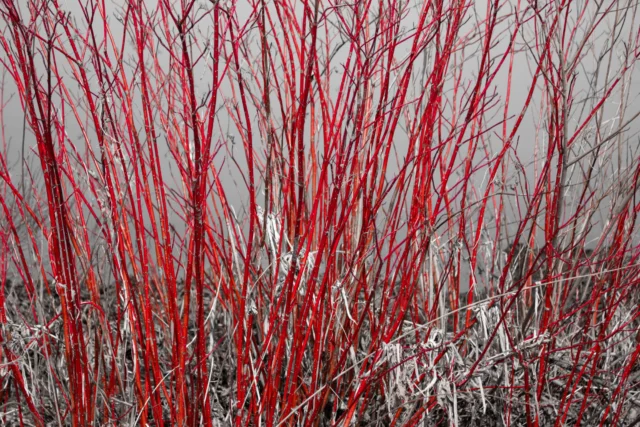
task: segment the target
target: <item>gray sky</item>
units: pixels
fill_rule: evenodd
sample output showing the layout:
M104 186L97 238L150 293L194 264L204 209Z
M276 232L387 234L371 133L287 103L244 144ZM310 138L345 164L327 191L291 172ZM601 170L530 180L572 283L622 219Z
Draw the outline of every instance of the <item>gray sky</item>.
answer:
M597 32L589 37L583 53L582 66L576 70L573 113L569 130L575 130L588 116L589 106L593 104L593 84L596 88L595 95L601 96L600 88L604 85L604 71L600 70L600 79L593 83L593 74L598 65L596 59L604 54L601 65L611 63L611 78L621 77L618 72L624 59L622 47L629 39L635 43L634 32L637 25L630 15L622 22L622 12L605 15L604 21ZM518 157L525 166L524 172L510 171L510 181L504 184L522 187L525 182L531 186L536 175L534 159L544 151L548 141L545 133L537 131L547 120L539 113L548 111L547 100L542 96L544 82L541 78L516 137L517 143L510 157ZM230 203L242 219L248 195L238 171L246 169L239 131L222 107L217 117L217 128L214 134L214 141L227 141L214 162L221 168L220 175ZM516 40L517 52L514 57L507 126L509 131L526 100L531 84L531 78L536 66L535 49L531 43L535 36L533 21L523 24ZM601 138L618 131L620 125L639 111L637 70L633 66L622 76L623 80L613 92L602 108L602 122L607 130ZM7 160L11 164L14 182L20 181L24 116L17 97L15 85L6 74L3 83L4 106L3 110L4 130L7 143ZM596 164L597 182L604 190L621 178L615 172L620 169L615 153L619 145L626 154L623 161L635 161L632 154L638 147L637 137L638 125L634 120L623 135L606 146ZM509 63L508 59L491 84L491 89L500 99L487 115L484 127L489 128L501 121L507 92L507 79ZM511 15L515 2L504 2L498 16L508 16L497 25L492 52L496 61L510 42L509 33L516 23ZM170 187L182 192L176 162L166 144L166 138L160 134L160 155L163 159L164 177ZM478 73L480 59L475 51L468 49L457 56L458 60L464 59L462 81L471 81ZM478 2L467 13L468 18L462 32L472 39L479 21L483 20L487 11L485 2ZM33 136L28 128L24 135L24 161L38 178L39 163L33 153L36 149ZM338 86L347 52L346 48L338 50L332 60L332 96L337 96ZM210 58L196 66L198 96L206 94L210 86ZM68 144L74 143L81 154L88 143L82 138L78 125L69 113L65 128L69 138ZM116 40L121 40L125 36L117 19L122 2L111 0L106 2L109 12L111 29ZM408 136L399 129L394 138L395 153L402 159L407 153ZM583 140L574 145L573 157L595 142L595 135L588 133L591 121L583 133ZM495 152L502 148L501 125L487 135L489 148ZM258 155L263 156L256 109L252 107L250 112L254 128L254 141ZM401 24L409 34L418 17L414 4L408 10ZM236 4L236 17L241 24L249 18L249 3L241 1ZM127 36L125 56L130 58L129 65L124 65L128 75L132 76L134 60L131 39ZM232 83L227 78L220 91L220 106L232 96ZM63 7L77 18L82 29L82 18L76 1L66 1ZM412 90L419 89L420 76L430 73L430 63L427 57L426 69L419 67L415 73ZM481 191L486 184L487 170L480 169L474 174L473 181ZM608 51L611 30L616 20L620 20L619 33L612 51ZM205 19L198 26L196 33L202 34L204 39L211 31L211 19ZM589 156L572 170L571 182L579 182L582 171L578 170L589 162ZM411 39L399 46L396 55L399 60L408 54ZM169 71L168 55L159 47L159 59L165 71ZM142 122L140 99L133 101L138 127ZM248 35L249 47L258 45L257 29L253 28ZM62 67L67 73L65 79L70 90L74 90L73 78L60 57ZM518 218L516 197L512 197L510 209L512 218ZM575 43L571 45L577 49L585 35L578 32L574 35ZM453 99L451 78L445 84L445 94ZM174 225L179 233L185 230L184 224L175 216ZM458 155L460 162L464 161L467 153L464 145ZM391 179L397 172L397 168L391 168L386 175ZM156 1L145 1L148 10L153 10ZM620 105L625 103L628 108L621 117ZM523 20L532 13L531 9L520 15ZM593 235L597 237L601 224L594 227ZM580 113L579 103L583 102L587 109ZM0 22L0 28L6 32L5 22ZM272 103L277 103L277 97L272 93ZM274 118L278 119L280 113L274 109ZM601 206L604 216L608 206ZM208 7L208 2L202 1L203 7ZM232 152L237 164L231 161ZM259 194L258 199L261 204L263 196ZM583 3L575 2L576 9ZM569 202L568 215L572 208ZM594 222L603 221L594 217ZM243 67L251 66L243 62Z

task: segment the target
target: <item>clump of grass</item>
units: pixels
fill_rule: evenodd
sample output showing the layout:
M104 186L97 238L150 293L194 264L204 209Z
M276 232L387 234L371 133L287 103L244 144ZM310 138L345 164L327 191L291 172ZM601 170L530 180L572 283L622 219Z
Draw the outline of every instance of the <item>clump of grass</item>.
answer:
M123 4L94 0L65 4L55 0L1 1L2 155L0 159L0 358L0 420L19 425L419 425L559 425L632 424L637 421L639 354L637 194L640 164L631 129L640 113L632 91L638 51L637 4L621 0L601 2L397 1L334 3L323 1L134 1ZM10 96L24 114L23 160L17 169L9 164L17 145L5 117Z

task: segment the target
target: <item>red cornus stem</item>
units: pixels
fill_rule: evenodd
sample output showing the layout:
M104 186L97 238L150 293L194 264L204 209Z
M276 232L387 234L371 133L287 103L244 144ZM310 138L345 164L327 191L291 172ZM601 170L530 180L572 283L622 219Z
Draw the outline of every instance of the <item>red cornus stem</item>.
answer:
M58 0L0 1L2 79L0 181L0 277L10 280L0 294L3 343L14 350L1 361L14 383L0 394L3 405L17 405L17 422L38 424L52 416L60 424L246 425L314 425L355 421L405 425L470 422L469 410L499 411L505 424L531 425L627 422L636 354L632 336L637 326L637 194L640 166L630 138L638 113L631 91L638 54L637 6L620 0L600 4L568 0L507 3L503 0L406 3L394 0L335 3L320 0L132 2L119 6L103 0L80 1L71 14ZM16 101L26 116L24 138L4 124ZM23 364L37 351L48 370L35 381ZM17 330L28 331L28 351L15 350ZM617 390L602 403L602 382L617 383ZM30 303L24 310L12 303L14 294ZM25 158L14 166L15 146Z
M47 48L46 62L49 66L44 88L36 80L36 70L31 51L30 42L25 33L15 29L13 36L20 60L20 66L25 84L25 102L28 118L35 132L45 179L50 183L47 187L47 196L49 208L49 215L52 225L52 236L51 246L53 253L52 267L55 279L59 282L58 289L61 298L64 328L66 359L72 392L73 424L80 425L91 419L92 414L88 406L87 396L80 391L91 393L86 368L86 357L84 351L83 335L78 316L79 288L76 277L74 255L72 251L69 233L69 226L58 166L55 159L53 135L53 108L51 98L54 94L52 84L53 64L51 54L51 46ZM8 16L16 26L20 25L20 18L13 7Z

